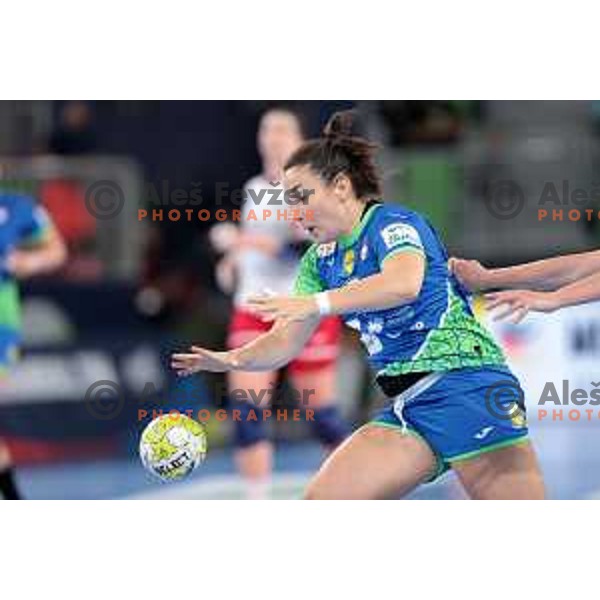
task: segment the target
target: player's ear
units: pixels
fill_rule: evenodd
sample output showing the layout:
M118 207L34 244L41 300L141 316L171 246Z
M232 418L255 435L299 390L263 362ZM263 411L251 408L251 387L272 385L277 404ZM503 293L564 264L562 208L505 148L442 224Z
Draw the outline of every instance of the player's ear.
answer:
M338 173L335 177L332 183L334 193L341 198L347 198L351 195L352 191L352 184L350 179L347 175L343 173Z

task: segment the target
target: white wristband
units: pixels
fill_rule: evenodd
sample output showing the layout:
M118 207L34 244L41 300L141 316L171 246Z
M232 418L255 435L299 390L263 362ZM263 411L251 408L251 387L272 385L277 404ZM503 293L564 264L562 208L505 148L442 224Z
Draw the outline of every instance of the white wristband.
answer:
M320 292L315 295L315 299L318 307L319 314L322 316L330 315L332 311L332 308L329 296L327 292Z

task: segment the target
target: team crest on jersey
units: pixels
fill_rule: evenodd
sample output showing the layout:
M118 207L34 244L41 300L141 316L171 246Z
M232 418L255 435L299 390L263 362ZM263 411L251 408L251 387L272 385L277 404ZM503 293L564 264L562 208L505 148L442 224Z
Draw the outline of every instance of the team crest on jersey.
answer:
M336 244L335 242L328 242L330 243L320 244L317 248L317 255L320 259L331 255L335 252Z
M387 248L393 248L405 244L410 244L420 247L422 246L418 231L413 227L405 223L394 223L387 226L381 231L381 235Z
M526 427L527 423L526 415L522 409L518 407L518 409L510 418L513 428L520 429Z
M352 274L355 264L355 253L353 249L348 249L344 255L343 261L343 265L344 273L348 275Z

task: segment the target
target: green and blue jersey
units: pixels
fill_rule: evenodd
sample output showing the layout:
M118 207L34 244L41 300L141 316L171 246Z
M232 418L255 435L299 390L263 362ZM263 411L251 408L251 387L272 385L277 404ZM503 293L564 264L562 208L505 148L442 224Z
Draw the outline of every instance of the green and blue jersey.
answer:
M51 226L51 222L44 209L38 206L34 200L24 196L0 193L0 369L12 360L15 349L20 339L21 318L19 297L17 284L12 274L6 267L6 261L11 251L18 246L22 248L39 243L47 234Z
M340 288L352 282L381 272L386 259L401 253L412 252L422 255L426 261L426 269L421 290L416 301L381 310L353 311L342 315L345 324L358 332L369 356L369 362L378 375L400 375L419 372L437 372L468 367L505 365L505 357L491 335L475 318L467 292L449 270L447 253L436 232L424 217L399 205L375 203L369 207L352 233L330 243L312 245L302 259L295 286L296 295L305 295Z

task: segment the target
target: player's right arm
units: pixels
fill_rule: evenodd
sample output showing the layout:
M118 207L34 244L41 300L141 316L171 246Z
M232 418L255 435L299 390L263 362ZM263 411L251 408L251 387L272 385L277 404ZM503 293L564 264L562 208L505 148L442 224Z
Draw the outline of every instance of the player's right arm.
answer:
M473 291L484 291L492 289L509 289L524 288L532 290L556 290L564 286L580 280L600 271L600 251L587 252L555 257L505 268L489 269L483 266L479 261L454 258L450 259L450 267L464 285Z
M214 351L194 346L186 353L178 353L173 355L171 365L179 375L188 375L200 371L224 372L231 371L267 371L276 370L284 366L299 354L308 340L317 328L320 318L314 317L300 321L278 320L269 331L243 346L229 351Z
M310 315L300 321L285 318L277 319L269 331L243 346L229 351L214 351L192 346L187 353L177 353L172 356L171 366L181 375L188 375L200 371L224 372L231 371L266 371L277 370L288 363L299 354L318 326L320 319L320 315ZM297 296L309 296L324 290L324 285L320 278L316 264L316 247L312 246L305 254L300 264L294 291Z

